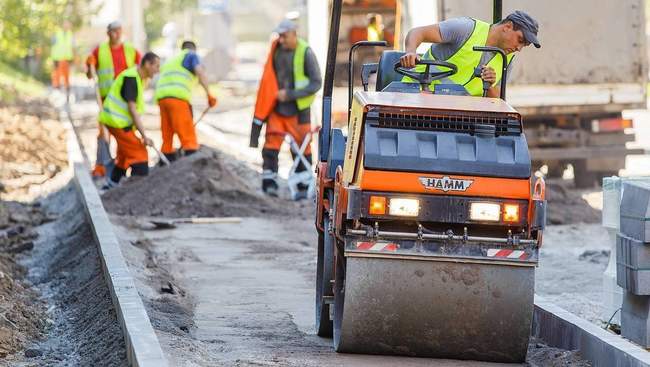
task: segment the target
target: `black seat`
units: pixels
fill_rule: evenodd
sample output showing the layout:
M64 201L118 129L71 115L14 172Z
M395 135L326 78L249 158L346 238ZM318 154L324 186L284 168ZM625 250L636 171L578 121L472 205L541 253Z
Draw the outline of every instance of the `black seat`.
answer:
M383 51L379 63L377 75L376 91L381 91L393 81L401 81L402 75L398 74L394 69L395 64L399 61L400 57L406 53L402 51L398 51L389 50Z

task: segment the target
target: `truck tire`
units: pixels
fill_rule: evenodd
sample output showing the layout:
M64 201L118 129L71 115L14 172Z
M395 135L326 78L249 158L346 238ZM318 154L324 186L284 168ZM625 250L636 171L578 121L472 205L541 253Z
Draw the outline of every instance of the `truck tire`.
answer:
M546 163L548 171L547 172L547 177L550 179L558 178L562 179L564 171L566 167L566 163L561 161L551 161L553 162L548 162Z
M598 187L599 183L599 176L597 172L592 171L588 171L586 165L586 160L578 160L572 162L574 173L574 183L576 188L584 189L589 188L594 188Z

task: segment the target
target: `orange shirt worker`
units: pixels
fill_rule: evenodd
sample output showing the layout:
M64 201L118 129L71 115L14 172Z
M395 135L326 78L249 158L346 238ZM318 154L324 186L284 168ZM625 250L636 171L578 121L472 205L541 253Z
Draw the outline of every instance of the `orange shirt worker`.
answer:
M87 77L92 80L93 76L93 68L97 78L97 87L102 100L105 99L114 81L120 73L129 68L140 63L141 55L130 42L122 42L122 25L118 20L108 24L107 31L108 40L102 43L93 50L87 61ZM96 162L93 172L93 177L103 177L110 174L113 164L108 143L108 138L100 122L99 127Z

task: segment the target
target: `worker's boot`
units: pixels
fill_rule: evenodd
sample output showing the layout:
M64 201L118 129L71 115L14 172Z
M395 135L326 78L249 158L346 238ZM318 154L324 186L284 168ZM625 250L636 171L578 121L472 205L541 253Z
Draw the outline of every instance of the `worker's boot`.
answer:
M107 178L105 183L100 189L100 195L101 195L110 190L114 188L119 186L119 183L114 181L110 178Z
M298 191L293 199L300 200L308 198L308 194L309 184L301 182L296 185ZM301 160L296 169L296 173L304 172L312 167L306 167ZM308 154L304 156L311 166L312 160L312 154Z
M269 170L264 170L262 176L262 189L266 194L270 196L277 197L278 195L278 189L279 187L277 181L277 173Z
M277 197L278 193L279 186L277 181L278 163L278 157L279 151L277 150L264 148L262 151L263 164L262 183L262 188L265 193L270 196Z

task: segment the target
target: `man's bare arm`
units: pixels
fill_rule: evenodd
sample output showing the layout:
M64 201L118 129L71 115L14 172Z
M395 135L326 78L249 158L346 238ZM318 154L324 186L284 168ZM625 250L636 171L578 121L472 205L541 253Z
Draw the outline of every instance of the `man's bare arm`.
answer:
M196 66L194 70L197 77L199 83L205 91L206 95L210 95L209 86L209 85L206 73L205 68L202 64Z
M405 50L406 54L402 56L400 60L403 67L413 68L419 58L415 52L421 43L442 43L442 38L438 24L429 25L429 26L417 27L410 30L407 35L405 41Z

